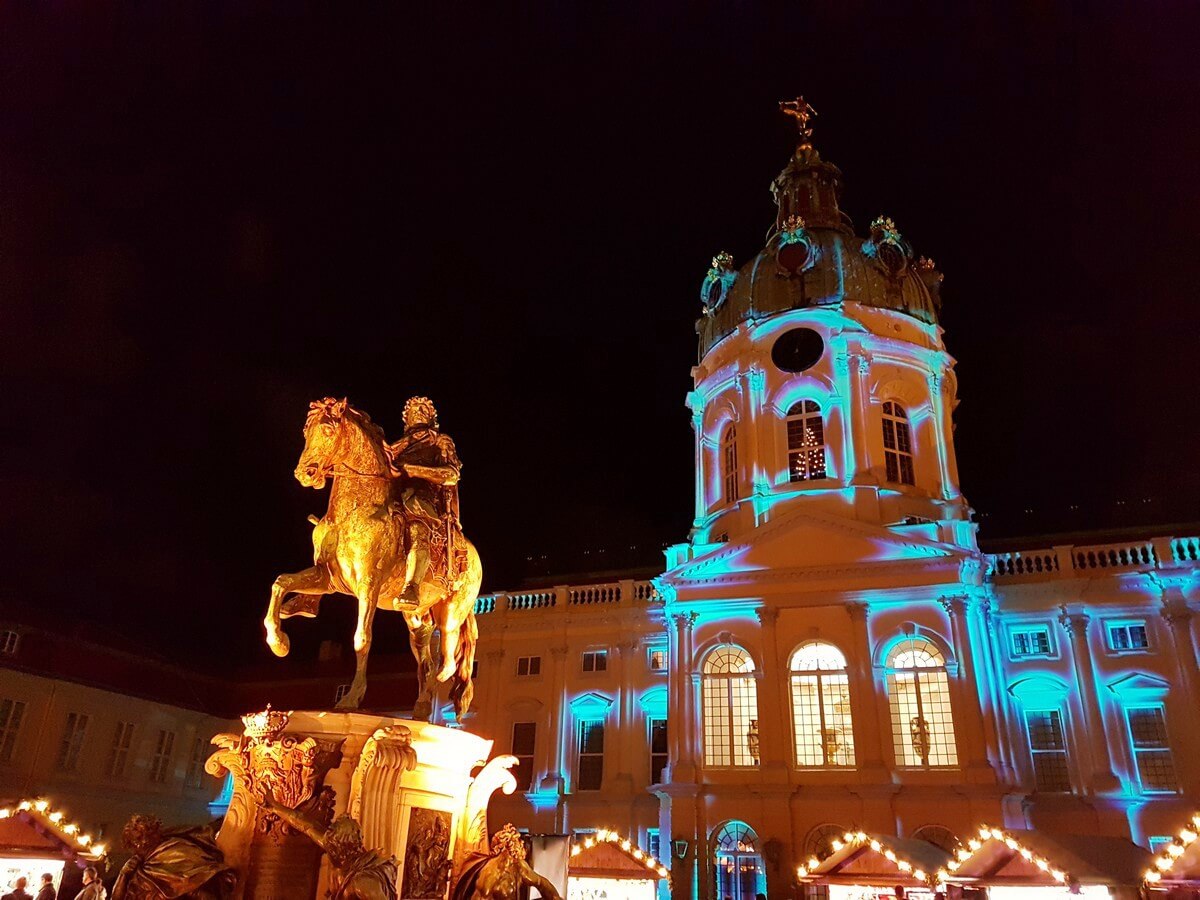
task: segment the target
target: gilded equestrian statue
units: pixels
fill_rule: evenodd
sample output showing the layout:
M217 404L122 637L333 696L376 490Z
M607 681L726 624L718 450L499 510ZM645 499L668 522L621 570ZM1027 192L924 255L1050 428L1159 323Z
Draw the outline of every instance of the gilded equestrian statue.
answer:
M319 489L332 482L327 511L322 518L309 517L313 525L314 566L275 578L265 621L267 644L277 656L285 656L291 647L280 621L291 616L316 616L322 594L343 593L358 599L358 620L354 638L356 672L348 693L337 704L339 708L356 709L363 701L374 614L378 607L403 613L410 631L410 645L418 664L419 695L413 716L426 720L432 711L433 681L453 681L450 694L459 718L469 710L473 692L471 677L477 636L474 608L483 575L477 549L462 535L458 520L457 484L460 466L452 441L439 430L433 404L425 398L413 398L405 407L405 437L389 446L381 429L344 399L327 398L311 404L304 428L305 445L293 475L304 486ZM434 629L440 634L439 652L434 653Z

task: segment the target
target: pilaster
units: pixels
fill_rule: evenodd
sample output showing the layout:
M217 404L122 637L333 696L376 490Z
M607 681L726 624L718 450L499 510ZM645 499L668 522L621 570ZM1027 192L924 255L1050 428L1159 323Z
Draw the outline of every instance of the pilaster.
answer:
M771 607L760 607L754 611L760 623L760 637L763 650L761 677L758 682L759 700L758 704L760 747L760 769L764 782L786 783L790 757L791 735L789 704L784 692L788 676L779 658L777 632L778 609Z
M844 604L852 623L853 643L852 663L854 674L853 683L860 689L851 691L857 764L862 780L869 783L890 781L884 753L882 720L887 715L886 700L883 696L873 667L868 623L869 605L860 601Z
M869 417L869 393L867 383L867 377L870 367L870 356L863 351L849 353L850 414L847 418L849 422L847 432L851 446L853 465L847 473L849 483L855 485L875 485L878 481L871 475L870 464L867 452L867 424Z
M1090 617L1081 612L1072 612L1064 605L1058 620L1068 633L1075 673L1077 692L1083 708L1086 733L1092 764L1089 776L1089 787L1093 793L1103 793L1119 789L1120 782L1113 772L1106 731L1096 689L1096 678L1088 636Z
M968 781L994 781L994 773L987 757L985 720L979 694L979 686L975 671L975 663L967 616L968 597L960 595L949 595L938 599L950 620L952 641L959 664L954 678L958 703L960 727L954 730L963 737Z

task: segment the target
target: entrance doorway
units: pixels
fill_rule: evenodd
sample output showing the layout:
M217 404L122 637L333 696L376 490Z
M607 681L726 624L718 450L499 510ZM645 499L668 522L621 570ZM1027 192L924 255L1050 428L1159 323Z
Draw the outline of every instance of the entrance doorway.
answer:
M717 832L714 841L714 866L716 885L716 900L754 900L758 893L766 894L765 870L757 836L749 826L741 822L732 821L723 825Z

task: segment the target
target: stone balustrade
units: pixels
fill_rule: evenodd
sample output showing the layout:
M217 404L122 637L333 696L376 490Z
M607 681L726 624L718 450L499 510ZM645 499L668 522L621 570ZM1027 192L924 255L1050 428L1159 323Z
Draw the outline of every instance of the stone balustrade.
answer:
M1048 548L1012 551L987 555L989 576L1003 580L1020 578L1029 580L1081 577L1094 572L1155 569L1200 561L1200 537L1164 537L1093 545L1062 545Z
M660 603L659 596L651 580L622 580L613 582L562 586L522 592L498 592L479 596L475 605L475 615L516 613L528 610L576 610L594 608L598 611L615 608L643 607Z

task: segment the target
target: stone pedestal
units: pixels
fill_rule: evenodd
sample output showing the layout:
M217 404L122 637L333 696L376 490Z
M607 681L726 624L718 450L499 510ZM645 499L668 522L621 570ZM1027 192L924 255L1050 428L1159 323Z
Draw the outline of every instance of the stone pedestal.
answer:
M517 760L503 756L485 765L493 743L463 731L420 722L353 712L301 711L286 713L269 710L242 718L246 727L242 735L220 735L213 741L222 748L207 761L210 774L234 773L236 787L218 839L227 861L241 875L235 900L303 900L325 896L329 880L329 862L309 839L287 827L260 803L265 794L325 825L344 814L358 820L366 847L394 857L398 867L398 897L419 900L445 898L451 877L466 854L483 849L487 838L486 805L497 787L511 794L516 784L508 770Z

